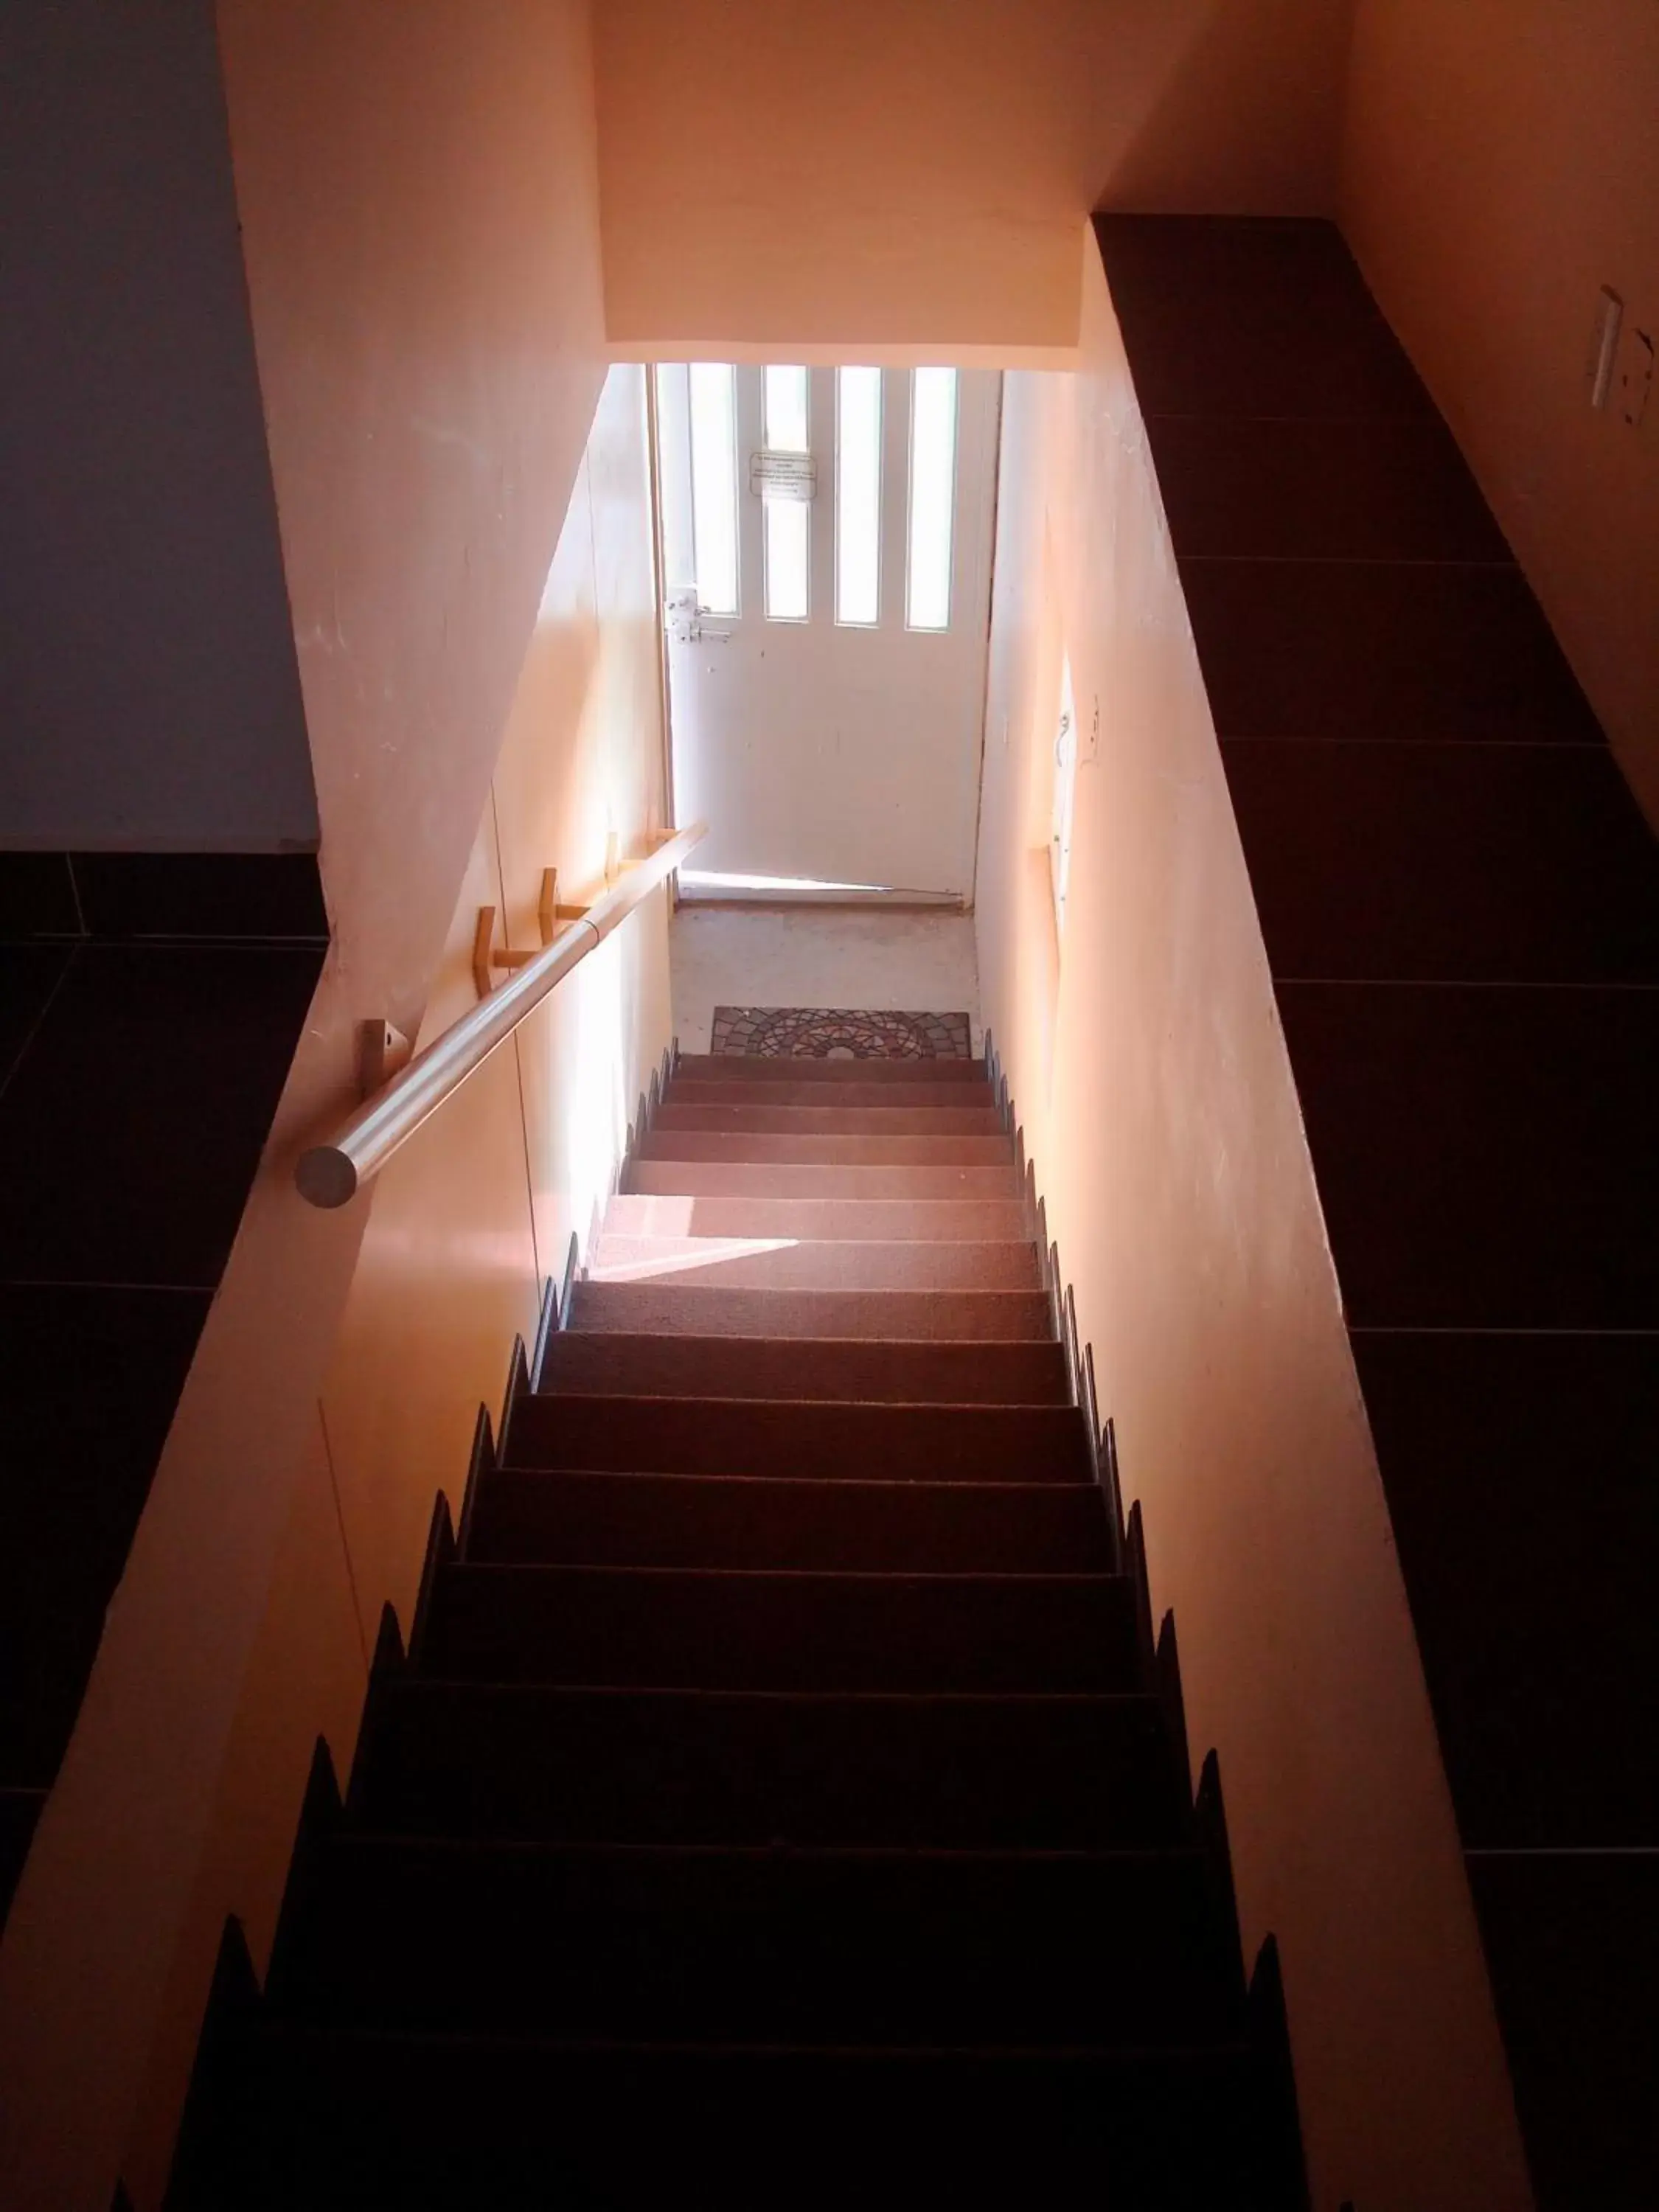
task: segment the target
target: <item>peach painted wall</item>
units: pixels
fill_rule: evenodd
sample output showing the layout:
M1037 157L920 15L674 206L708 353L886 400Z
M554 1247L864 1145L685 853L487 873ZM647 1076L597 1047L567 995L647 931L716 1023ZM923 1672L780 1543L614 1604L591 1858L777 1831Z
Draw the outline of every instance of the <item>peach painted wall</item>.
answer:
M315 1737L325 1735L344 1785L383 1602L392 1601L408 1635L435 1493L443 1489L458 1519L477 1410L483 1401L496 1422L514 1334L533 1345L544 1283L561 1278L573 1232L585 1243L596 1208L609 1193L639 1101L670 1036L666 891L616 933L390 1164L379 1180L257 1649L243 1686L217 1800L124 2171L137 2203L157 2203L224 1915L237 1911L264 1972ZM559 865L562 896L577 901L602 889L607 835L615 830L623 855L641 853L661 820L661 723L642 370L611 369L550 572L503 745L420 1032L424 1042L475 1004L471 953L478 907L497 908L497 944L538 945L535 908L544 865Z
M583 0L413 0L392 18L370 0L222 0L219 29L255 344L322 832L321 860L334 940L251 1198L112 1608L82 1711L0 1945L0 2198L10 2208L102 2212L131 2144L151 2161L134 2186L153 2197L155 2131L145 2101L182 1996L175 1975L212 1839L239 1824L268 1844L260 1759L236 1734L240 1695L280 1577L315 1592L311 1647L293 1659L318 1685L316 1725L342 1726L344 1659L362 1665L317 1414L370 1207L322 1215L297 1200L289 1179L296 1152L351 1099L357 1023L379 1014L416 1028L433 990L605 374L591 48Z
M1145 436L1093 239L1085 247L1083 367L1075 375L1020 373L1007 378L976 926L983 1012L999 1042L1118 1443L1126 1496L1144 1500L1155 1605L1176 1609L1193 1754L1218 1747L1247 1947L1279 1937L1316 2206L1328 2212L1347 2195L1370 2212L1517 2212L1529 2202L1511 2099L1423 1677L1346 1335L1271 981ZM1099 754L1079 765L1066 940L1057 945L1046 854L1060 651L1069 649L1084 748L1098 701Z
M1094 207L1329 213L1351 0L843 0L833 7L774 0L601 0L596 23L607 325L612 344L635 357L775 340L799 346L995 347L1003 357L1076 343L1079 309L1075 221Z
M1340 221L1370 285L1453 428L1649 814L1659 826L1659 396L1638 430L1589 406L1585 371L1598 291L1607 283L1624 298L1626 322L1659 343L1659 9L1645 0L1358 0L1342 162Z

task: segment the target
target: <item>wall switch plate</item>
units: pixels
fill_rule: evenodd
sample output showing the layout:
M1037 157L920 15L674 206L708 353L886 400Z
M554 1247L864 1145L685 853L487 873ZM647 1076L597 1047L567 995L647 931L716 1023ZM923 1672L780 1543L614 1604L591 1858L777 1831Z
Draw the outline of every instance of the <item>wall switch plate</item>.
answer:
M1586 373L1592 409L1600 410L1606 407L1612 385L1623 318L1623 302L1617 294L1604 285L1599 295Z
M1618 352L1615 380L1617 408L1622 421L1629 427L1638 428L1646 411L1653 382L1655 359L1654 340L1649 334L1633 327L1626 331Z

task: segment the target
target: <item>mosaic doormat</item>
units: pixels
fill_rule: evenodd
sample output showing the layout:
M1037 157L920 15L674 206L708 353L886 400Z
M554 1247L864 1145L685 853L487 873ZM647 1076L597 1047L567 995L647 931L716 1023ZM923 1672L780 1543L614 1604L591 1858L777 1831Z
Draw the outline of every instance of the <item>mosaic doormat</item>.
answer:
M970 1020L966 1012L902 1012L717 1006L714 1013L710 1048L712 1054L869 1060L971 1059Z

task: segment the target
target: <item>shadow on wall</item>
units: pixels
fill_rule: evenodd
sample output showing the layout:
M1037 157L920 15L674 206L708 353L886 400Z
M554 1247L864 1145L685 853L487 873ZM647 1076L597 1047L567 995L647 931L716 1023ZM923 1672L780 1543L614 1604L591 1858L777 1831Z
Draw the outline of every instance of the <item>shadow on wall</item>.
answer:
M225 1913L239 1915L260 1970L265 1964L313 1741L325 1735L343 1771L349 1765L383 1603L410 1621L436 1491L459 1496L481 1401L496 1406L514 1335L533 1342L544 1285L561 1275L573 1234L583 1243L615 1179L634 1111L670 1035L665 890L605 942L398 1153L376 1181L356 1274L317 1414L315 1443L240 1704L204 1872L198 1880L145 2100L148 2128L126 2169L136 2191L160 2185ZM477 908L496 907L498 945L534 947L542 867L559 865L562 895L578 902L602 888L607 839L614 830L625 854L642 851L661 821L661 749L643 370L611 370L551 568L497 768L419 1036L425 1042L476 1003L471 963Z

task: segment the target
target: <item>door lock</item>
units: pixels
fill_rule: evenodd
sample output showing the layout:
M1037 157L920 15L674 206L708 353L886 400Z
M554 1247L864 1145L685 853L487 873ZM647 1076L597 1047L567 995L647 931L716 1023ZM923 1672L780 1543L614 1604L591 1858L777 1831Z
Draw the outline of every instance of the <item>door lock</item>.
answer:
M695 590L669 593L665 605L665 626L670 641L675 643L729 642L732 632L706 627Z

